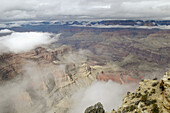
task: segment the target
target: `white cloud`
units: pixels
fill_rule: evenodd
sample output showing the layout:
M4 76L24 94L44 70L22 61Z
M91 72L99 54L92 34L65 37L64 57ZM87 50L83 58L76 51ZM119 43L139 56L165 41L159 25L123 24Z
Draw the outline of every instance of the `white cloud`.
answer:
M0 30L0 34L3 33L10 33L14 32L8 29L2 29L4 30Z
M34 32L13 32L11 35L0 37L0 47L1 53L6 52L12 52L16 53L25 52L33 49L38 46L40 46L44 44L48 44L52 42L53 40L54 39L50 37L51 35L50 33Z
M92 85L85 89L82 89L75 93L72 97L72 104L71 109L69 113L83 113L87 107L88 107L97 103L97 102L101 102L103 104L104 108L107 112L111 111L113 108L116 109L117 109L119 105L121 105L123 97L126 93L128 91L132 91L138 86L135 84L129 84L121 85L117 83L111 81L105 82L100 81L96 82L96 81L92 83Z
M170 8L170 1L168 0L127 0L75 0L31 0L27 1L23 0L0 0L1 4L0 5L0 12L1 14L0 19L8 20L15 19L55 19L73 16L80 17L85 16L83 17L110 18L139 18L137 19L146 18L154 18L158 19L169 18L170 16L169 12Z
M55 98L48 98L48 88L46 87L47 83L47 81L51 79L49 75L50 72L51 74L51 65L47 67L43 68L42 68L37 64L33 62L27 62L26 64L22 66L22 69L21 69L23 73L22 77L20 76L17 77L11 81L7 82L3 82L5 83L2 85L0 85L0 92L1 90L0 97L0 113L13 113L11 112L20 113L40 113L40 111L45 110L46 110L47 107L42 106L44 105L50 101L54 101ZM55 70L60 68L53 67L53 69L55 68ZM50 85L51 81L47 84ZM44 113L48 113L46 112L44 111ZM59 74L55 75L58 76Z

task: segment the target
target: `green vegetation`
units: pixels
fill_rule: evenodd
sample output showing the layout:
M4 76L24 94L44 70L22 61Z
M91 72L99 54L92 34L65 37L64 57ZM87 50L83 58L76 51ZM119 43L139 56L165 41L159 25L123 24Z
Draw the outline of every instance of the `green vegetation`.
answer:
M132 111L136 109L136 106L132 105L131 105L129 110Z
M158 85L159 83L160 82L155 82L151 85L154 87Z
M159 113L159 108L157 104L153 104L153 107L151 111L153 112L151 113Z
M131 112L135 110L136 108L136 106L135 105L132 105L125 107L122 112L124 113L129 112Z
M152 89L151 93L153 94L157 91L155 89Z
M147 99L148 94L144 94L146 95L142 95L141 98L141 102L145 102Z

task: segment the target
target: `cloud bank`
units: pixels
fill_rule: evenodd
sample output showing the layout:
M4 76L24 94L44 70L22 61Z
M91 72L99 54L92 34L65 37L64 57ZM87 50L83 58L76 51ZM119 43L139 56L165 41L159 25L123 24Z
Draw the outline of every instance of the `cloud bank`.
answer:
M128 91L132 91L137 87L136 84L131 84L121 85L117 83L110 81L106 82L100 81L96 81L92 83L92 85L87 88L79 90L79 91L75 93L72 97L72 106L70 111L68 112L71 113L83 113L87 107L88 107L97 103L97 102L101 102L103 104L104 108L107 112L111 111L113 108L116 109L117 109L119 105L121 105L123 97L126 93Z
M47 101L52 101L55 99L53 98L48 98L48 89L51 83L52 85L54 81L54 79L51 80L51 76L49 76L49 73L51 73L51 67L48 66L48 68L40 68L38 64L31 62L28 63L22 66L23 73L23 77L19 76L12 80L0 85L0 92L1 90L0 97L0 113L41 113L39 112L47 113L46 110L48 111L47 107L46 105ZM48 82L49 80L49 84ZM47 86L48 84L48 88Z
M4 30L0 30L0 34L10 33L14 32L8 29L2 29Z
M0 0L1 4L0 5L0 20L8 20L29 19L45 19L74 18L105 18L126 19L130 18L143 19L170 19L170 12L169 14L170 6L170 1L168 0L127 0L75 0L44 0L31 0L27 1L23 0Z
M5 36L0 37L0 51L1 51L0 53L8 52L12 52L16 53L25 52L29 51L39 46L46 44L48 44L54 41L54 38L51 38L51 35L53 35L49 33L35 32L13 32L12 34ZM7 30L1 30L0 32L10 32Z

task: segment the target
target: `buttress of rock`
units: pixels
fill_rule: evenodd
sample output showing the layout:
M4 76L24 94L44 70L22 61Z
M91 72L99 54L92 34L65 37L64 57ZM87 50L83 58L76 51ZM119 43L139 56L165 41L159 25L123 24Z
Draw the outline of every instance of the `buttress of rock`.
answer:
M117 110L117 111L114 110L110 112L108 110L107 113L170 113L170 71L168 72L166 72L166 73L160 81L156 79L151 80L147 79L146 79L139 83L139 88L134 92L132 93L128 91L124 98L122 104ZM93 113L94 110L97 111L95 107L94 106L90 106L92 107L87 108L85 112L86 113ZM99 113L101 112L96 112Z
M93 106L88 107L85 111L84 113L105 113L105 110L103 109L103 105L99 102Z

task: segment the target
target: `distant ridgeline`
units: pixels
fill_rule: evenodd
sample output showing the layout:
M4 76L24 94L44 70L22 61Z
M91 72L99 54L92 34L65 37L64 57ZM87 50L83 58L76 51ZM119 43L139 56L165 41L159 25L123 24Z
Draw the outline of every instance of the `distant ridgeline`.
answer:
M19 31L17 32L34 31L40 31L49 32L58 33L67 30L79 27L79 29L78 31L86 29L84 28L86 27L92 27L107 28L107 26L116 26L112 29L118 28L117 24L118 25L120 25L119 27L121 28L120 26L131 26L133 29L133 26L150 26L154 27L159 26L169 26L170 24L170 20L111 20L93 21L94 20L84 21L79 20L73 21L61 21L55 20L57 21L51 21L51 22L46 21L38 22L29 22L21 23L23 22L17 23L13 22L7 23L2 23L0 24L4 27L0 27L0 31L2 29L10 28L10 30ZM74 31L74 30L71 32L75 32L78 30ZM124 27L127 28L129 27Z

